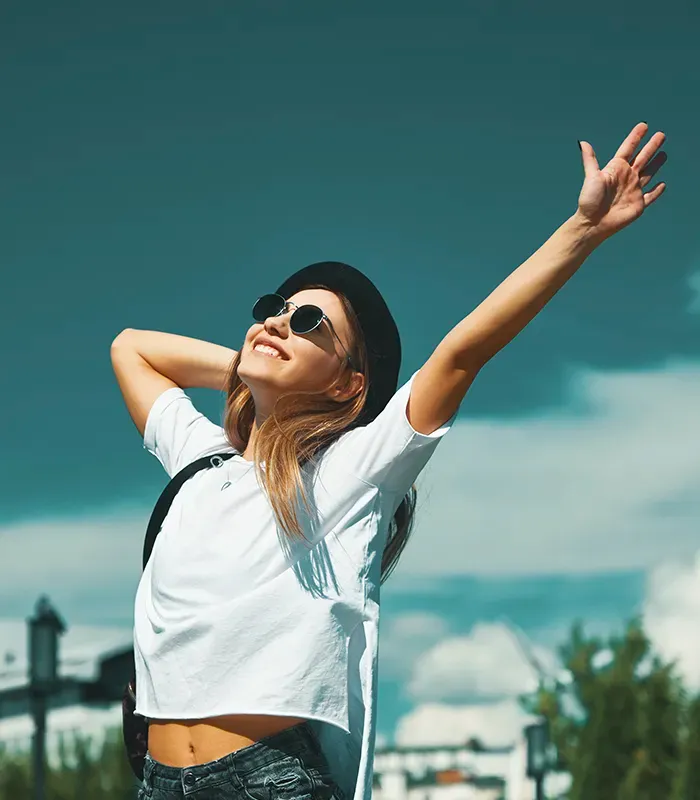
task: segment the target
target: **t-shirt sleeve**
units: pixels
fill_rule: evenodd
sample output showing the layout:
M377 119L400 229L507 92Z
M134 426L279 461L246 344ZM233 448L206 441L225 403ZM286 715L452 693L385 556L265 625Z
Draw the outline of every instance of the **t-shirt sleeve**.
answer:
M155 401L148 415L144 432L144 448L154 455L160 461L168 475L172 477L185 466L200 457L212 453L229 451L233 449L228 442L223 428L215 424L195 408L191 400L184 390L177 386L164 391Z
M430 459L441 439L453 424L456 414L442 426L430 434L423 434L415 430L409 422L406 411L415 373L395 394L380 414L366 426L352 430L338 441L333 452L333 460L352 472L358 478L383 490L403 494L408 491Z

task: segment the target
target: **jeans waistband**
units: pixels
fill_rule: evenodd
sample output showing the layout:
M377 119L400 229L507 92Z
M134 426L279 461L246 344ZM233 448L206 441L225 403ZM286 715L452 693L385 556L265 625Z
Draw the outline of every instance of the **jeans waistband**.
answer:
M213 761L181 768L160 763L147 752L144 763L144 781L160 788L179 788L182 784L189 785L215 784L226 779L232 774L242 775L277 761L289 755L303 756L318 757L320 748L317 738L308 722L303 722L264 738L252 744Z

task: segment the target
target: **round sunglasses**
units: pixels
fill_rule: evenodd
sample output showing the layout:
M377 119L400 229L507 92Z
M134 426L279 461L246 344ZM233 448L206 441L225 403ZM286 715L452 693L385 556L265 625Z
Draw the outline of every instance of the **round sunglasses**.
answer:
M276 293L262 295L255 303L252 310L253 319L259 323L263 323L266 319L284 314L289 306L293 306L294 310L290 317L289 322L290 329L296 334L300 335L307 334L316 329L326 320L331 332L339 342L346 355L348 362L352 369L356 369L353 359L336 332L331 321L319 306L308 304L298 306Z

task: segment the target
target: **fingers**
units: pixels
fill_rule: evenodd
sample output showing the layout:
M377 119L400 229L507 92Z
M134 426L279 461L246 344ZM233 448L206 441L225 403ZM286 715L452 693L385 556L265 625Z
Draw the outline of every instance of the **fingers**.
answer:
M663 132L656 132L643 148L630 163L640 174L645 168L655 157L660 148L665 141L666 137Z
M667 160L667 154L662 151L656 154L643 170L640 175L640 186L645 187L656 173Z
M644 137L648 130L648 126L646 122L641 122L636 125L620 146L615 154L614 158L620 158L630 163L633 156L637 148Z
M581 140L580 144L584 170L585 176L589 177L598 173L599 171L599 165L593 147L587 142Z
M644 199L645 208L649 207L662 194L666 188L666 183L660 182L654 186L651 190L643 195Z

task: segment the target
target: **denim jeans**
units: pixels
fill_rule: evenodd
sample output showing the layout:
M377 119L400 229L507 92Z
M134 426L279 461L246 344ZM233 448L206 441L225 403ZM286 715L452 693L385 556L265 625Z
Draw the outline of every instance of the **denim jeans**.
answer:
M183 768L166 765L156 761L147 752L144 765L144 778L138 793L138 800L174 800L184 798L195 800L345 800L344 795L331 777L327 762L313 731L307 723L301 723L263 739L214 761Z

